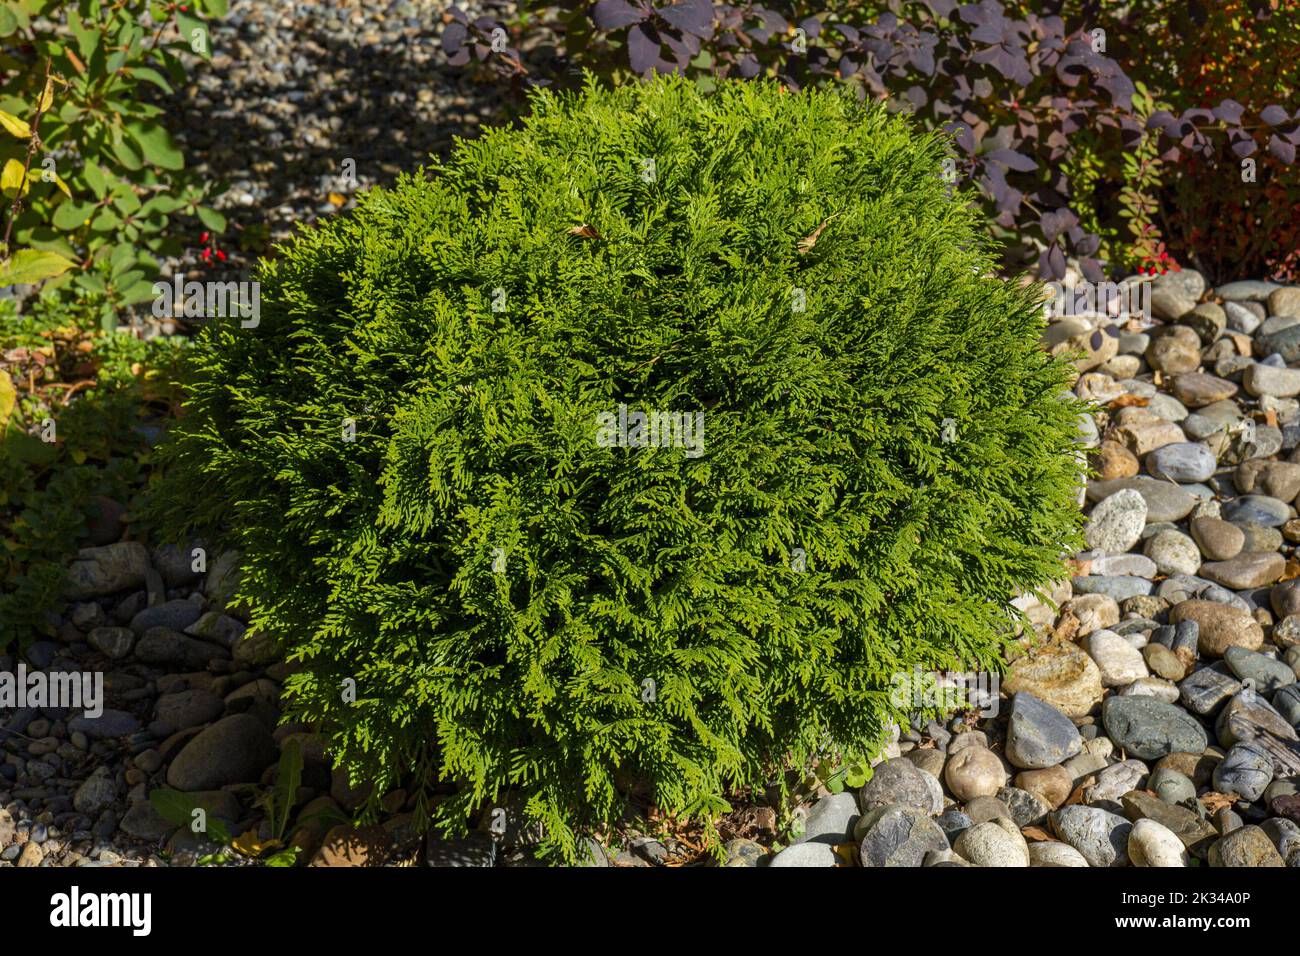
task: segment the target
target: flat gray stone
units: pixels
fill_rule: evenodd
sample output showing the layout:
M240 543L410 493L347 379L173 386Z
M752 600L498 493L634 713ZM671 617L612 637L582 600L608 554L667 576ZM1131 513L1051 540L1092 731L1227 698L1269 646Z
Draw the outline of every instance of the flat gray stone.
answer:
M1108 735L1117 747L1142 760L1156 760L1171 753L1180 752L1201 753L1209 743L1206 732L1195 718L1179 707L1150 698L1137 696L1113 697L1103 702L1102 721Z

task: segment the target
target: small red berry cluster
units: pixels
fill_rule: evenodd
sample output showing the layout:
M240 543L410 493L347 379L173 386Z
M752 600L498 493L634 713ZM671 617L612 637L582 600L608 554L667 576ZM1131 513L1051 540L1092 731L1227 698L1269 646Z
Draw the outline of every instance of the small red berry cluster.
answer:
M198 240L204 246L201 257L208 266L215 266L219 262L226 262L227 254L217 246L216 238L209 232L204 231Z

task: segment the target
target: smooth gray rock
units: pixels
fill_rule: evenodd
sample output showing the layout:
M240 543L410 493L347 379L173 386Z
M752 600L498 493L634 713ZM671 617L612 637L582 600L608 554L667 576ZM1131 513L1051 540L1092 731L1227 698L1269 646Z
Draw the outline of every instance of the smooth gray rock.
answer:
M860 804L863 814L882 806L903 805L912 807L929 815L937 814L942 808L942 793L937 781L916 767L911 761L899 758L887 761L877 765L870 780L860 789Z
M912 807L898 805L879 807L864 815L859 822L859 829L864 833L859 848L861 864L865 867L913 867L921 865L927 852L950 849L945 833L931 817Z
M68 733L80 732L92 739L108 739L127 736L140 730L141 724L131 713L121 710L105 708L98 717L77 716L67 722Z
M1149 453L1146 459L1146 469L1151 476L1179 482L1202 482L1208 480L1215 472L1218 464L1214 455L1203 443L1177 442L1160 447Z
M1300 684L1294 683L1275 692L1271 702L1281 717L1294 727L1300 728Z
M1138 491L1147 505L1147 522L1176 522L1187 516L1195 506L1197 497L1181 486L1165 481L1143 476L1088 482L1086 494L1089 501L1097 501L1126 488Z
M87 642L94 648L112 659L123 659L130 655L135 643L136 636L129 628L117 627L98 627L91 631L87 638Z
M1196 801L1196 788L1194 782L1183 773L1168 767L1163 767L1152 771L1146 786L1163 802L1174 805L1190 805Z
M198 734L183 747L173 760L167 772L168 785L180 791L211 790L235 783L258 782L264 769L277 759L278 749L270 733L260 721L246 714L236 714L224 718Z
M194 624L202 614L202 607L197 602L177 599L143 609L133 617L129 625L131 630L137 634L142 634L154 627L163 627L175 631L182 631Z
M1145 578L1122 575L1086 575L1072 578L1071 584L1076 594L1104 594L1119 602L1138 596L1150 595L1155 587L1153 581Z
M1221 793L1238 795L1247 802L1253 802L1259 799L1273 778L1273 764L1268 754L1251 742L1240 742L1231 747L1223 759L1214 769L1213 782L1215 790Z
M204 572L193 570L195 560L194 549L204 547L202 542L196 541L184 546L174 545L164 545L153 550L153 565L159 571L168 589L198 582L204 576Z
M1235 694L1241 690L1241 684L1229 671L1225 663L1216 662L1212 665L1200 668L1178 683L1181 701L1188 710L1201 716L1208 716L1214 713Z
M1254 523L1269 527L1279 527L1289 520L1291 510L1287 503L1265 495L1245 495L1226 503L1223 508L1224 519L1237 524Z
M100 547L81 549L69 568L63 596L69 600L83 600L143 586L146 575L150 568L148 552L142 544L133 541L115 543Z
M210 722L221 716L225 709L224 700L206 690L191 689L158 697L155 710L155 720L166 726L169 733Z
M1077 804L1064 807L1049 816L1054 831L1059 838L1080 853L1091 867L1115 867L1128 865L1127 842L1133 825L1123 817L1102 809Z
M1200 723L1182 708L1147 697L1133 696L1129 697L1110 697L1103 703L1102 720L1108 736L1116 745L1141 760L1155 760L1175 752L1201 753L1208 744L1208 738Z
M229 652L209 642L196 639L164 627L152 627L141 636L135 648L135 658L145 663L177 667L188 670L202 669L212 660L230 658Z
M1256 280L1239 280L1229 282L1214 289L1215 296L1226 300L1260 302L1266 302L1270 294L1283 286L1270 281Z
M1070 718L1053 706L1026 692L1020 692L1012 695L1005 753L1010 764L1021 769L1041 769L1059 764L1079 753L1083 746L1082 738Z
M1235 675L1244 682L1248 680L1253 681L1255 690L1269 696L1281 688L1294 684L1297 676L1288 665L1267 655L1240 647L1229 647L1224 654L1224 660Z
M835 846L849 841L855 824L859 816L857 801L855 795L849 792L842 792L818 799L810 809L806 818L804 832L797 842L819 842Z

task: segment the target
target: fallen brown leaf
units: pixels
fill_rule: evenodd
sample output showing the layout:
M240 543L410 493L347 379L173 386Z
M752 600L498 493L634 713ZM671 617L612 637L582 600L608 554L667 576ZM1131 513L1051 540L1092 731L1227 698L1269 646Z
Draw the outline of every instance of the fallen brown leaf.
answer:
M1065 612L1059 619L1053 632L1053 638L1065 642L1073 642L1080 626L1080 621L1072 612Z
M1108 408L1113 411L1127 407L1145 407L1149 405L1150 399L1129 393L1127 393L1115 399L1109 403Z
M1236 797L1216 792L1210 792L1201 796L1199 800L1209 813L1214 813L1223 808L1233 806L1237 801Z
M568 231L572 235L589 239L597 239L601 238L599 232L591 224L584 224L582 225L573 227Z
M1038 842L1047 841L1053 841L1054 837L1039 827L1030 825L1022 828L1021 833L1027 838Z
M1084 791L1095 784L1097 780L1095 776L1090 776L1078 785L1062 805L1066 806L1080 804L1084 802Z

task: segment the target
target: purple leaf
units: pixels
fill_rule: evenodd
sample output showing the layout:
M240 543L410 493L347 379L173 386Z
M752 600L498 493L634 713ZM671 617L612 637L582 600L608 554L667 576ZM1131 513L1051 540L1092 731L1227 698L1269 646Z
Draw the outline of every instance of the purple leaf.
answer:
M972 154L976 148L972 132L966 123L951 122L942 127L952 135L956 143L968 154Z
M658 15L674 27L703 39L710 39L714 33L713 14L713 7L710 0L681 0L679 2L657 11Z
M1063 254L1057 246L1052 245L1041 253L1038 262L1039 278L1046 281L1057 280L1065 277L1065 263Z
M1050 211L1045 213L1040 217L1039 224L1045 240L1049 243L1055 242L1062 231L1062 224L1056 213Z
M1276 104L1271 104L1264 109L1260 114L1261 120L1271 126L1279 126L1285 124L1289 118L1286 110Z
M631 69L638 74L644 74L655 66L659 59L660 45L656 31L646 24L638 24L629 30L627 45Z
M1296 154L1296 147L1289 142L1276 135L1270 136L1269 149L1269 153L1286 165L1290 165L1294 163Z
M1177 121L1173 114L1166 110L1160 110L1151 114L1148 120L1147 125L1148 129L1157 129L1164 130L1172 124L1176 124Z
M1010 149L995 149L985 155L985 159L1004 165L1016 171L1025 172L1031 171L1037 168L1037 163L1029 157Z
M649 11L633 6L625 0L600 0L595 5L592 11L592 18L597 28L601 30L612 30L638 23L647 18Z
M746 53L739 60L737 64L737 74L744 79L751 79L759 74L761 68L758 59L752 54Z
M1239 103L1231 99L1225 99L1213 110L1214 116L1221 121L1230 125L1239 124L1245 108Z
M450 56L454 56L461 50L468 33L466 26L457 22L453 22L446 27L441 38L444 51Z

